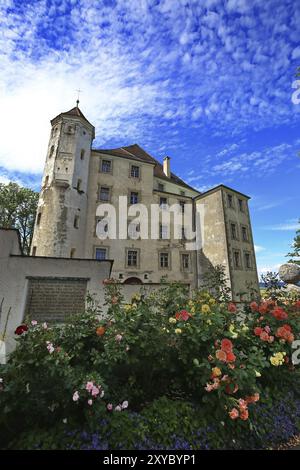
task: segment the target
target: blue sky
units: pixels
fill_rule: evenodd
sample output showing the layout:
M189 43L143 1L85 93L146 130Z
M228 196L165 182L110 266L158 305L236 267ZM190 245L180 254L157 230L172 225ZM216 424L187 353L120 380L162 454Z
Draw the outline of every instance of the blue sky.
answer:
M22 1L2 0L0 4L0 124L1 132L0 155L0 181L15 180L38 190L40 183L50 129L49 120L62 111L66 111L75 105L76 89L82 89L80 107L96 128L97 139L94 146L107 148L138 143L156 157L171 156L172 170L201 191L221 183L231 186L251 196L250 204L259 271L274 270L282 263L294 235L300 215L299 207L300 137L299 131L300 107L291 101L296 69L300 64L300 2L285 0L138 0L40 0Z

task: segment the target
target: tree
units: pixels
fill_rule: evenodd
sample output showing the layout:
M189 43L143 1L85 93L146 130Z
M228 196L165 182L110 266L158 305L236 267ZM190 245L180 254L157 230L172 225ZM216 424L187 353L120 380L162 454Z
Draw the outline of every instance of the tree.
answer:
M293 251L285 255L292 258L288 261L292 263L300 264L300 228L296 231L296 235L293 242L291 246L293 250ZM299 222L300 224L300 219Z
M0 227L7 228L14 228L19 230L21 241L21 245L24 253L27 254L29 253L31 241L33 233L34 224L39 194L30 189L22 187L15 183L4 184L0 183Z

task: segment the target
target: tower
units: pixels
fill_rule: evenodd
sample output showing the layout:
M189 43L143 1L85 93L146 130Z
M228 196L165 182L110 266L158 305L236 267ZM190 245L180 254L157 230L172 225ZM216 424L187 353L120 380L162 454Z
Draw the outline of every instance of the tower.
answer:
M70 258L68 257L84 258L85 231L86 225L88 180L91 151L91 145L95 135L95 128L85 117L79 108L77 100L77 106L67 112L62 113L51 120L51 130L39 201L31 249L31 255Z

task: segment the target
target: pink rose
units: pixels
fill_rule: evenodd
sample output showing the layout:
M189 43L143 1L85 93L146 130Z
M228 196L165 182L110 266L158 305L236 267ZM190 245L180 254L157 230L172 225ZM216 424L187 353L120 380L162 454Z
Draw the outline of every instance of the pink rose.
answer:
M99 388L95 386L93 386L91 392L92 396L97 396L100 392Z
M114 406L110 403L108 404L107 405L107 409L108 411L112 411L113 407Z
M93 400L91 399L88 400L88 404L90 407L93 403Z
M88 392L91 392L94 386L94 383L92 381L88 381L86 385L86 387L85 387Z

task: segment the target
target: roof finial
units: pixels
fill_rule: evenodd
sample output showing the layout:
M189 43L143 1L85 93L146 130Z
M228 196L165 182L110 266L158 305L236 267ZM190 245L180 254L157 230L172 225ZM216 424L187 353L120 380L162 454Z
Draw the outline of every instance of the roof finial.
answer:
M79 99L80 93L83 91L79 89L76 90L78 94L77 96L76 105L77 109L79 105Z

